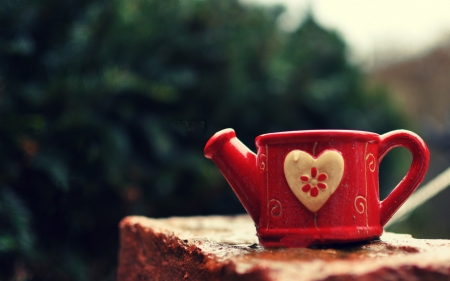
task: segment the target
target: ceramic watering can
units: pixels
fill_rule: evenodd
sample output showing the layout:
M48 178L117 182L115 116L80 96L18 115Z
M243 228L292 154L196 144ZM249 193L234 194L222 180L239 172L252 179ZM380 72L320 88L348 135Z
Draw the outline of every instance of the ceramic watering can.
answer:
M422 139L414 133L404 130L399 130L381 135L364 131L330 130L294 131L266 134L256 137L257 155L236 138L235 132L231 129L225 129L216 133L207 143L204 150L205 156L214 161L255 223L258 237L261 244L268 247L304 247L314 245L349 242L376 239L382 234L384 225L417 187L424 178L429 162L429 151ZM413 156L411 166L406 175L388 196L381 203L379 198L378 175L379 165L384 156L393 148L399 146L407 148Z

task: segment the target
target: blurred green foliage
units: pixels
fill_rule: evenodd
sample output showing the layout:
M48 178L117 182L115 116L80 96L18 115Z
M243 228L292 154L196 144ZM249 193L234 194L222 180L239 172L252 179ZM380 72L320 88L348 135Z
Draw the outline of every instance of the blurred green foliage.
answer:
M245 6L234 0L109 0L41 0L2 0L0 7L0 280L113 280L117 260L119 220L127 215L136 214L157 217L180 215L225 214L244 212L242 207L212 162L203 157L203 146L214 132L231 126L250 148L256 135L273 131L330 128L371 130L380 133L405 126L404 119L384 90L368 86L360 69L348 62L346 46L337 33L321 28L310 14L295 32L288 33L279 29L277 21L284 9L279 6L269 7ZM394 160L385 164L387 170L396 165Z

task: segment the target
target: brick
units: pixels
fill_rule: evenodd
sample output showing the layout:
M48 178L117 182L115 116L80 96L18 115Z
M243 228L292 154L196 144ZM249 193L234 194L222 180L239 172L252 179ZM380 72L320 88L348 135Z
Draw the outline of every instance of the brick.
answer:
M386 233L379 240L362 243L323 246L319 248L279 248L265 249L258 245L254 224L247 215L229 217L220 216L155 219L135 216L127 217L120 222L120 238L119 261L117 272L117 281L154 280L265 280L423 280L450 280L450 240L413 239L410 235Z

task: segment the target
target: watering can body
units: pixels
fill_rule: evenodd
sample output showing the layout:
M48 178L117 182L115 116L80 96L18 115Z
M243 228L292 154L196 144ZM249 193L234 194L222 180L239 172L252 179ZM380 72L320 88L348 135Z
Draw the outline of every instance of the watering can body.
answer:
M428 150L423 142L413 133L402 130L380 136L374 133L355 131L302 131L275 133L263 135L256 138L257 153L255 154L236 138L235 132L231 129L225 129L215 134L206 144L204 152L206 157L214 161L255 223L257 234L262 245L268 247L303 247L320 244L341 243L375 239L383 233L383 226L423 179L429 160ZM406 177L382 203L379 199L378 176L378 169L380 161L388 151L397 146L404 146L410 150L414 157L412 166ZM333 184L331 177L337 178Z

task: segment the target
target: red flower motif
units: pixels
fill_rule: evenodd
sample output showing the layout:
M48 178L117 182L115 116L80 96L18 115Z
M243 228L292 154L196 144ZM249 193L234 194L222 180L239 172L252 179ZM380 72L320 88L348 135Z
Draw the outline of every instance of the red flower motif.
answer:
M327 184L323 182L327 179L327 174L323 173L319 173L316 167L312 167L310 173L310 175L301 175L300 179L304 185L302 187L302 191L306 193L307 192L309 192L311 197L315 197L319 195L319 190L324 190L327 188Z

